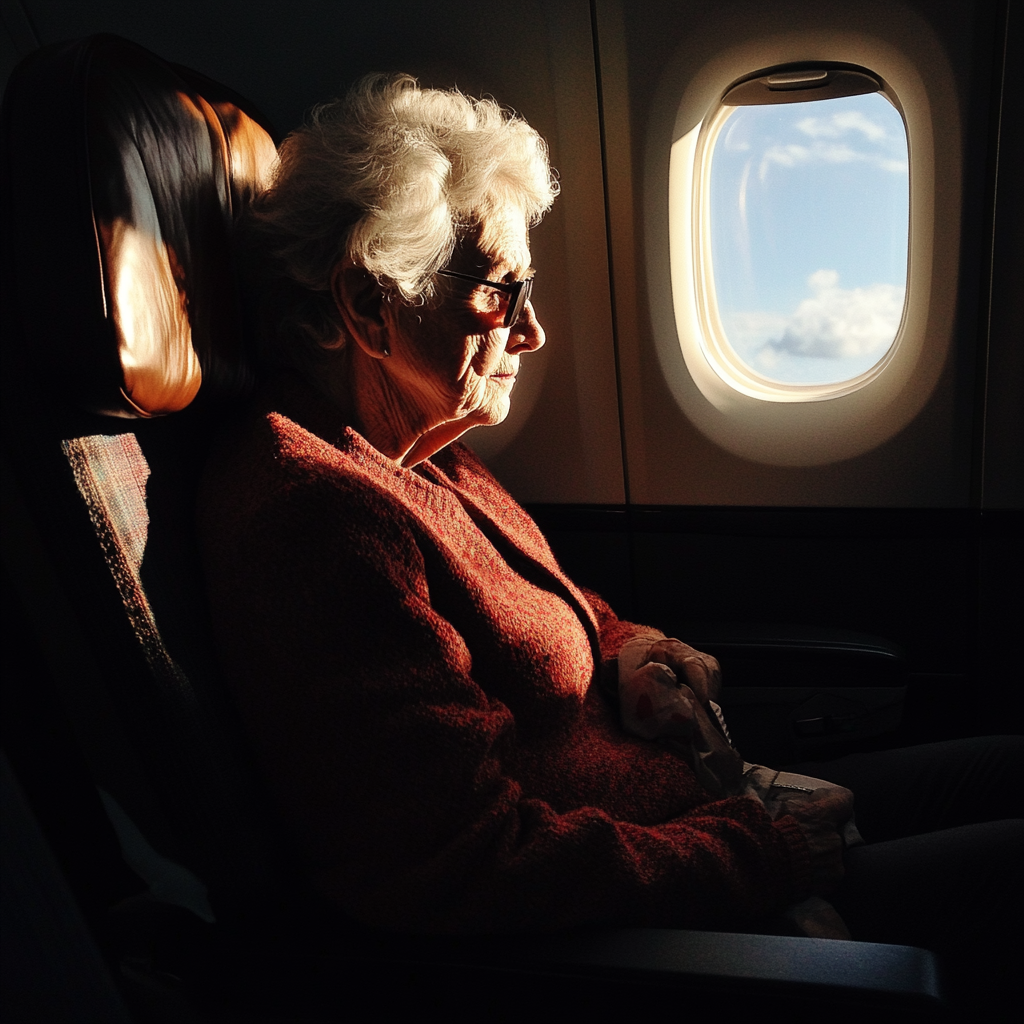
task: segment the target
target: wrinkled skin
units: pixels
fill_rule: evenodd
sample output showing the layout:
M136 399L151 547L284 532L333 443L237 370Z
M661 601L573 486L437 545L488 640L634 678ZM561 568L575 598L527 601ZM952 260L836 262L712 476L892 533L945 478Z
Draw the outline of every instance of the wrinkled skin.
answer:
M342 347L319 385L347 412L353 424L379 450L407 468L415 466L474 426L498 424L506 418L521 356L543 346L546 337L529 302L520 323L510 329L502 326L508 297L495 290L444 277L437 278L440 302L415 306L385 295L373 277L347 260L336 268L332 282L335 300L352 343ZM530 275L530 257L525 218L515 213L486 221L457 248L448 269L482 278L510 282Z
M700 652L676 639L665 639L654 642L647 656L647 661L663 664L670 668L680 680L685 681L702 705L706 707L709 701L717 701L721 691L722 677L720 665L713 656Z
M853 815L854 797L850 790L840 787L833 789L822 789L809 793L794 792L783 799L783 813L792 816L796 821L809 847L812 877L812 891L817 894L826 894L836 887L844 876L842 826Z

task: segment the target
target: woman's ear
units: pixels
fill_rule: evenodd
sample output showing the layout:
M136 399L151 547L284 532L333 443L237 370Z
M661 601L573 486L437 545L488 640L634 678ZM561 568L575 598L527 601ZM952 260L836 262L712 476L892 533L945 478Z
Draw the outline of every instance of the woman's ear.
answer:
M337 264L331 276L331 289L333 298L347 332L363 352L373 358L384 358L390 354L388 331L383 314L384 295L376 279L364 269L347 258Z

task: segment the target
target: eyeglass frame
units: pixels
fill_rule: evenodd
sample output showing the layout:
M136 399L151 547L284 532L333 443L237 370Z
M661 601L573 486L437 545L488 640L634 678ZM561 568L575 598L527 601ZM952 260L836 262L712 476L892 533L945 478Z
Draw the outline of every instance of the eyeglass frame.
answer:
M448 270L438 270L437 274L486 286L504 292L509 295L509 301L503 324L503 328L512 328L521 320L526 304L531 297L535 275L509 283L480 278Z

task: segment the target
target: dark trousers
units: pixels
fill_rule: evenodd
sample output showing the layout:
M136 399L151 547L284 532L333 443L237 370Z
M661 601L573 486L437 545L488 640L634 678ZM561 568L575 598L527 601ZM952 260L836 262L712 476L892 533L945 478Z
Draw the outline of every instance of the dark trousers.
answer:
M856 821L867 844L846 851L846 877L829 898L844 919L854 939L928 947L939 955L952 997L967 1019L1017 1019L1007 1005L1012 999L1019 1013L1024 963L1021 937L1024 925L1024 737L1005 736L967 739L845 757L831 762L794 764L790 770L838 783L854 791Z

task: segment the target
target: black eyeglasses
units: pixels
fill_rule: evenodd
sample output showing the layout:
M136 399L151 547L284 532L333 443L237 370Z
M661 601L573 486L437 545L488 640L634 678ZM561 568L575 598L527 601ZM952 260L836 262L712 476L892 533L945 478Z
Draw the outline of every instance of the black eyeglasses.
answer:
M444 270L439 270L438 274L490 287L505 293L509 296L508 306L503 323L503 327L508 328L514 327L522 318L525 307L531 296L534 280L534 276L510 283L489 280L483 279L460 273Z

